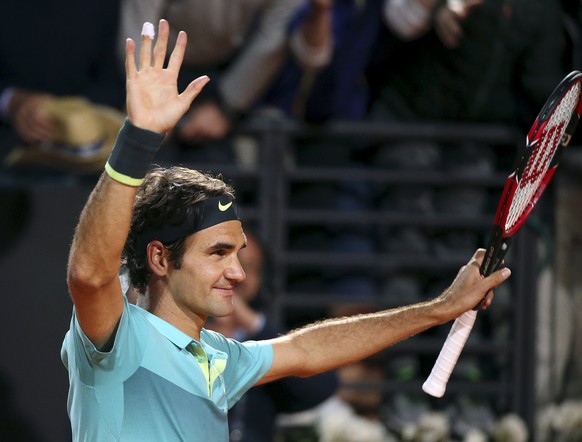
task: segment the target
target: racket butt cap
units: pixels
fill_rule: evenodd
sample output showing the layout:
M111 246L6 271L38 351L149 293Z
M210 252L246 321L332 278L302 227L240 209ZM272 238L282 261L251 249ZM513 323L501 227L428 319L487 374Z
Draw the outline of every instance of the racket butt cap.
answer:
M426 393L434 397L441 398L444 394L447 386L433 381L429 378L424 382L422 386L422 390Z

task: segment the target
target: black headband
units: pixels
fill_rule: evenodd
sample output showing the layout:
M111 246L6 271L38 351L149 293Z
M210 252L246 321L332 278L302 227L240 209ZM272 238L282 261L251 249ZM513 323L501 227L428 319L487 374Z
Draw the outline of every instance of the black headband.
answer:
M177 223L169 224L143 232L137 236L137 250L144 250L151 241L158 240L164 244L169 243L220 223L233 220L240 220L238 213L238 209L234 200L229 195L223 195L218 197L214 197L198 202L188 209L183 209L183 216L179 217Z

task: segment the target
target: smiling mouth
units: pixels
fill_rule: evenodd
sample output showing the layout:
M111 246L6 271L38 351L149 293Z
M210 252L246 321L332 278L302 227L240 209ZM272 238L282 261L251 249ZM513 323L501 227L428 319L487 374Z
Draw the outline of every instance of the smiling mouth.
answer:
M229 295L232 295L233 293L233 287L215 287L216 290L218 290L223 293L228 292Z

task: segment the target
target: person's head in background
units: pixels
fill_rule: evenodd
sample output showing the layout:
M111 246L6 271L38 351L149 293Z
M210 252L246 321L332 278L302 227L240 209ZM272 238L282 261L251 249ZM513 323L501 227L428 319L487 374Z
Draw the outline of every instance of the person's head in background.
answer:
M246 274L246 279L236 285L234 289L235 295L241 300L247 303L256 302L258 294L261 290L263 283L263 274L265 259L263 247L255 234L249 229L245 229L245 233L247 241L247 245L239 253L239 260Z

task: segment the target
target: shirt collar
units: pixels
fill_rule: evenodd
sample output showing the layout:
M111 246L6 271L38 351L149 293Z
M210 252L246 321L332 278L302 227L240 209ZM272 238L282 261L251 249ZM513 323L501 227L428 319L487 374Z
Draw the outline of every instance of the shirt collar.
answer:
M140 307L134 306L141 311L152 325L164 336L180 349L184 349L192 342L198 342L171 324L155 315Z

